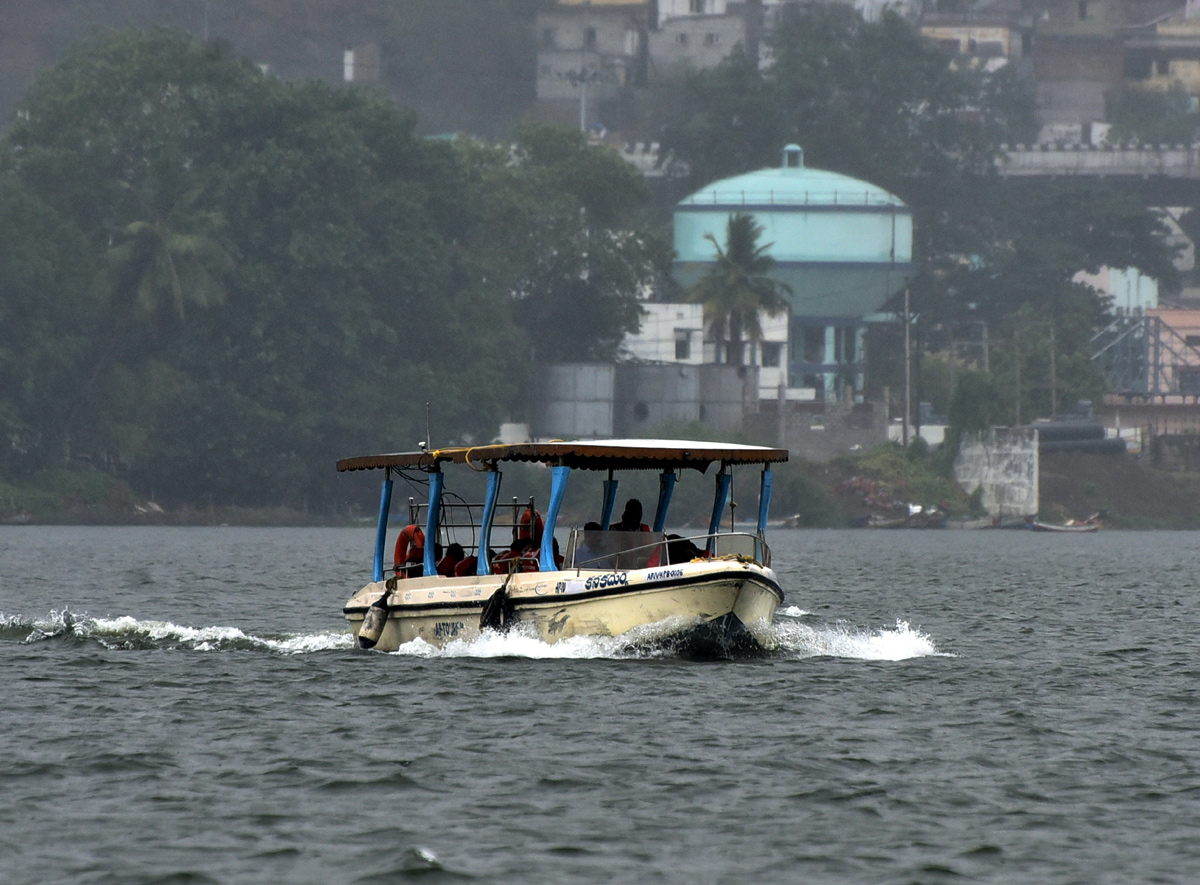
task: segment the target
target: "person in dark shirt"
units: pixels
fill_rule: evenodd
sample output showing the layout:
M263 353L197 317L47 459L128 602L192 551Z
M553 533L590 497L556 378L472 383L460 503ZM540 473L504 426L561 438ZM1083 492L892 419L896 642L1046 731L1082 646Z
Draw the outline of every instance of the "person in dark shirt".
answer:
M641 522L643 511L641 501L635 498L627 499L620 522L612 525L610 530L617 531L650 532L649 526Z

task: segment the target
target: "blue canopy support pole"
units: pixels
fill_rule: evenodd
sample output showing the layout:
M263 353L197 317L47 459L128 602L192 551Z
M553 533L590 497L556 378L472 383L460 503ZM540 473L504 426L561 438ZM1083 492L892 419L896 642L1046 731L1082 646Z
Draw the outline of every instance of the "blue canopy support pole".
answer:
M663 471L660 476L660 488L656 512L652 528L653 532L660 533L664 531L667 514L670 505L677 476L673 470L668 469Z
M540 571L554 571L558 568L553 549L553 538L557 519L564 497L571 468L564 466L553 466L552 471L552 486L549 507L546 515L540 555Z
M731 482L732 478L727 466L723 464L720 471L716 477L716 490L712 514L709 525L706 549L710 555L714 552L715 542L715 535L719 529L721 517L729 501Z
M759 508L757 526L757 532L760 538L764 537L767 524L769 508L771 499L773 482L773 471L768 467L764 466L761 477Z
M490 575L492 570L492 564L490 560L490 540L492 527L502 479L502 475L499 470L491 469L487 475L487 486L486 493L477 558L476 575Z
M375 549L374 564L374 582L383 581L383 564L393 482L390 478L390 468L385 468L385 478L382 484L380 508Z
M611 520L614 510L619 482L613 478L613 472L610 468L608 472L608 479L603 483L604 491L604 497L600 522L601 530L607 530L610 528Z
M425 533L424 564L424 575L431 576L436 574L436 554L435 549L440 517L440 508L444 479L444 475L439 471L429 473L429 501L427 511L427 519Z

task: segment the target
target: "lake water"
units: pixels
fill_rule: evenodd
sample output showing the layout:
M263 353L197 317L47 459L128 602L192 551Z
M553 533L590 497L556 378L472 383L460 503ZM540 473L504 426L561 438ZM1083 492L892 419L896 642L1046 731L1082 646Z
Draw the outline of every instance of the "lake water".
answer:
M1200 533L1045 535L1022 532L774 532L770 539L787 598L776 622L780 651L760 659L702 662L640 653L609 640L549 645L512 635L446 651L362 652L352 647L339 608L369 573L373 530L324 529L0 527L0 883L346 882L627 883L1188 883L1200 881Z

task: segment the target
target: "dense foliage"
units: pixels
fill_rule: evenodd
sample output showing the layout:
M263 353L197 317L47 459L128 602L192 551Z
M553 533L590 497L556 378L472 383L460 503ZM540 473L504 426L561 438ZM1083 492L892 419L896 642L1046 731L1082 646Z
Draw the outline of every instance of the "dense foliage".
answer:
M1200 115L1195 106L1195 100L1182 88L1176 87L1164 92L1128 89L1115 93L1108 98L1106 117L1112 125L1107 137L1109 143L1122 143L1133 142L1152 145L1167 144L1194 144L1200 134Z
M414 119L373 93L277 80L247 62L171 32L94 39L36 81L0 148L0 228L9 252L0 267L0 470L8 475L85 462L130 480L138 490L169 501L326 506L336 491L331 462L346 454L411 447L425 435L425 403L430 401L437 440L490 438L501 420L520 413L530 351L544 338L577 354L604 354L638 321L637 292L662 264L654 238L635 227L642 183L605 151L590 148L577 135L539 127L521 133L515 153L414 136ZM590 177L595 193L577 193L577 182Z

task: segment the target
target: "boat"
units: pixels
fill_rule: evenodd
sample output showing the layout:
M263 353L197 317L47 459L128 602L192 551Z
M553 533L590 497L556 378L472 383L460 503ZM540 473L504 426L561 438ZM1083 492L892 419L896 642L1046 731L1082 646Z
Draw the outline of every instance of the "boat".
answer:
M1028 518L1025 525L1028 529L1037 532L1084 533L1098 532L1102 525L1100 515L1096 514L1085 520L1076 520L1072 519L1063 524L1051 524L1038 521L1032 517Z
M356 457L337 461L338 471L383 470L372 578L342 608L360 647L391 651L418 639L441 648L456 640L471 641L487 630L520 630L549 644L577 636L619 637L720 655L770 648L770 623L783 597L765 537L773 480L771 465L788 460L787 449L693 441L628 439L491 445ZM686 536L665 533L676 480L688 469L703 474L716 464L714 498L706 531ZM607 471L598 518L581 526L559 526L559 517L570 476L577 471ZM499 499L504 468L519 461L549 467L550 489L544 517L535 507L536 497ZM658 474L658 500L651 525L641 524L640 503L628 500L621 521L613 523L619 483L615 471L651 471ZM758 466L759 505L754 530L736 531L731 498L735 466ZM409 499L408 524L401 528L390 568L387 563L393 475L429 485L426 503ZM484 484L482 503L472 504L445 489L445 468L462 467L462 476ZM436 557L454 544L462 558L450 569ZM422 535L422 549L412 545Z

